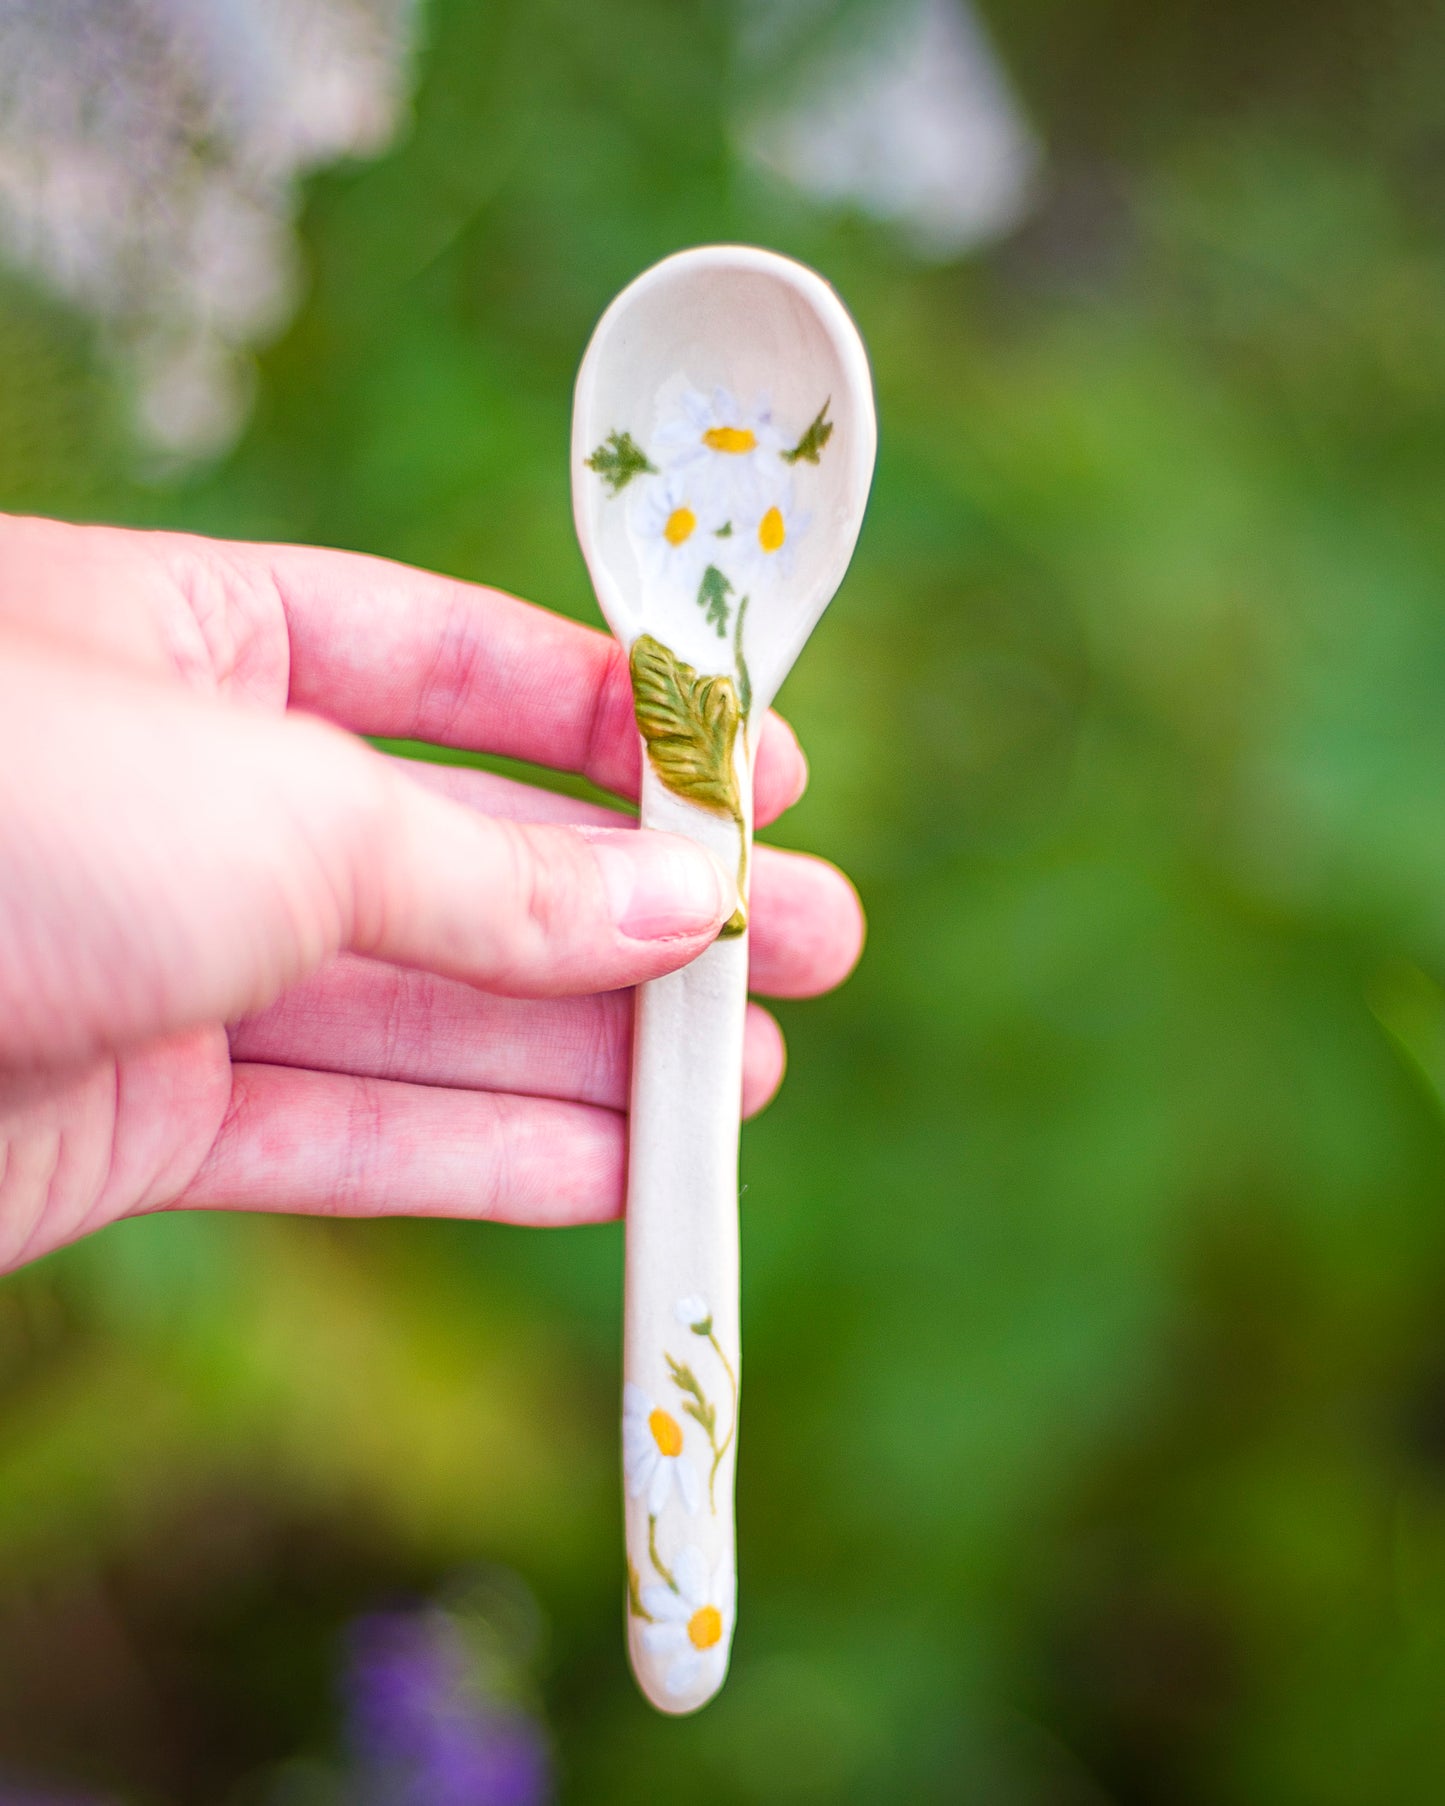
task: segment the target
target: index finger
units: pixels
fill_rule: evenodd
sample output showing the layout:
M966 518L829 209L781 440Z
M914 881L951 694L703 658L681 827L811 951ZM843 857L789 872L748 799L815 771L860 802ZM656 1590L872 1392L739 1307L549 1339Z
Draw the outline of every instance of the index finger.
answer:
M610 636L501 592L368 556L306 547L256 547L249 550L265 561L285 612L290 640L290 703L361 733L489 752L581 774L605 790L635 798L640 780L640 750L625 656ZM808 770L797 740L784 720L770 710L758 739L754 808L760 825L774 819L802 795Z

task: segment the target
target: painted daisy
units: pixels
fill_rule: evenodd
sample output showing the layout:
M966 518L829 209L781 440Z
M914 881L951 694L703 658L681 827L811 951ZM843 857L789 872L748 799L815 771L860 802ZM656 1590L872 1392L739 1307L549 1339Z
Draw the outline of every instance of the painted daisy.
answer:
M699 1335L709 1335L712 1326L711 1313L705 1298L699 1294L690 1294L678 1301L675 1307L676 1322Z
M651 1653L669 1658L663 1682L667 1692L675 1697L690 1693L701 1683L716 1684L727 1655L727 1621L732 1606L723 1596L720 1573L709 1573L705 1557L695 1545L687 1545L678 1554L671 1569L677 1590L656 1583L642 1589L641 1602L653 1621L642 1629L643 1646Z
M688 1513L695 1514L701 1502L701 1488L695 1469L683 1453L683 1427L673 1415L658 1405L637 1385L629 1381L624 1387L623 1439L624 1466L629 1494L635 1499L645 1497L648 1514L655 1517L661 1512L675 1486Z
M677 469L648 484L638 497L633 514L633 525L641 544L644 563L650 572L695 593L705 568L716 556L721 542L716 531L726 524L726 516L704 470Z
M742 404L729 391L719 386L710 397L691 389L681 397L677 414L657 432L653 452L665 468L686 472L706 482L710 496L725 515L747 504L767 468L776 462L785 445L774 423L769 397L760 394L749 407Z
M811 524L811 514L798 508L791 482L771 485L769 491L754 498L752 506L737 524L738 542L736 556L740 580L744 587L757 587L774 577L790 575L798 542Z

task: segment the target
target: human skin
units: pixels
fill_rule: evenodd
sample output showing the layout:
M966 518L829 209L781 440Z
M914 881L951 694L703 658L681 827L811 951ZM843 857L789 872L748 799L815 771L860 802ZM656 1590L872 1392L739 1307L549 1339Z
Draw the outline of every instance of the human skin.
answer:
M460 1216L549 1225L604 1221L623 1209L631 985L683 965L709 944L736 901L730 874L686 840L639 829L617 814L477 771L390 759L356 737L372 733L487 751L582 774L619 797L635 796L640 764L625 662L607 637L498 592L359 555L309 548L247 545L0 516L0 1271L121 1218L171 1207ZM825 862L759 845L752 878L752 987L786 998L819 994L844 978L862 949L862 912L849 881ZM773 821L804 789L807 766L788 726L770 714L758 738L757 822ZM743 1112L760 1109L782 1080L784 1044L772 1016L748 1005Z

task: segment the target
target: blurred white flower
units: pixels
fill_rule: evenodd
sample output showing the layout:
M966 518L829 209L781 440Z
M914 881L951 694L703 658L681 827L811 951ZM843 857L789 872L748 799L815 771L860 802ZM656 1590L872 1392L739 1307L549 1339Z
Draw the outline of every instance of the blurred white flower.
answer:
M293 226L300 177L338 156L375 153L394 135L404 102L415 0L4 0L0 5L0 251L68 300L98 317L131 376L138 434L154 452L182 461L224 451L244 422L250 394L249 353L286 323L298 289Z
M946 261L1014 226L1029 208L1040 162L1039 147L973 7L964 0L907 0L885 9L844 9L839 27L826 31L808 0L747 0L743 38L744 66L753 77L743 88L767 90L770 66L802 50L800 78L785 95L773 94L747 111L738 126L741 147L750 160L824 205L849 206L900 227L916 253L927 261Z

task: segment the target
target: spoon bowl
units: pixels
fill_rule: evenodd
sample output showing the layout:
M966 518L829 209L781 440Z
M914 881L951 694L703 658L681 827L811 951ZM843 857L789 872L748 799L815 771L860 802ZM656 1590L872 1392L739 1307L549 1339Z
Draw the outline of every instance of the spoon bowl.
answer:
M846 571L863 517L874 462L876 429L869 368L860 335L835 292L816 272L753 246L714 246L678 253L644 273L616 298L598 324L579 375L574 410L573 469L591 470L594 481L573 481L577 534L607 623L625 647L649 631L698 671L731 671L725 640L696 599L709 563L733 585L723 600L746 597L746 657L753 710L767 708ZM772 506L778 509L785 538L772 553L755 539ZM680 545L667 542L667 523L681 507L693 513L694 526ZM638 468L630 447L653 469Z

